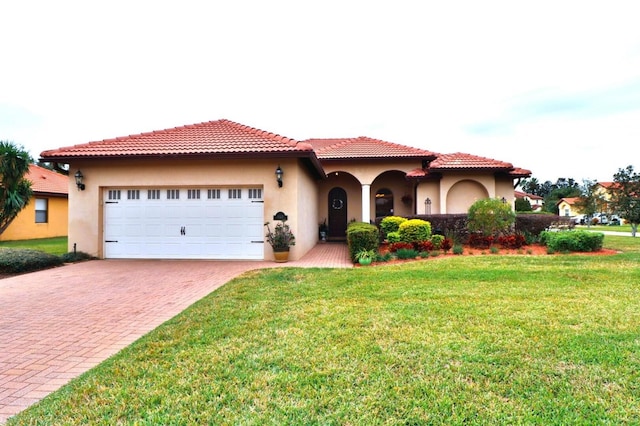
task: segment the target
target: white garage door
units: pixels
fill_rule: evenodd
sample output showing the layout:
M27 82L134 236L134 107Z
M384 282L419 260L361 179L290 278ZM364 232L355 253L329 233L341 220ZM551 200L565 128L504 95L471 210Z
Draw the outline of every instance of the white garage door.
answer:
M264 259L264 212L261 188L145 188L141 189L105 189L104 194L104 258L213 259Z

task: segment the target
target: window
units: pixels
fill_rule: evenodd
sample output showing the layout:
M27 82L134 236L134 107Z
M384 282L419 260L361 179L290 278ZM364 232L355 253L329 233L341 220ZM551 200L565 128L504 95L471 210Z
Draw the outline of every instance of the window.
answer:
M121 191L119 190L109 190L108 193L108 200L120 200L121 198Z
M156 200L160 199L160 190L155 189L149 190L148 191L147 196L148 194L148 199Z
M190 199L200 199L200 189L191 189L187 190L187 198Z
M376 192L375 199L376 213L376 217L381 217L393 215L394 210L394 198L392 193L389 189L383 188Z
M167 198L168 200L175 199L179 199L179 196L180 190L176 189L170 189L168 190L167 191Z
M262 199L262 189L258 188L256 189L249 189L248 192L248 198L251 199L258 199L256 200Z
M242 197L242 190L240 189L229 189L228 192L228 198L231 199L241 199Z
M36 198L35 201L35 223L48 223L48 200L44 199Z
M140 190L127 190L127 199L132 200L139 200L140 198Z
M208 189L207 196L208 199L220 199L221 192L220 189Z

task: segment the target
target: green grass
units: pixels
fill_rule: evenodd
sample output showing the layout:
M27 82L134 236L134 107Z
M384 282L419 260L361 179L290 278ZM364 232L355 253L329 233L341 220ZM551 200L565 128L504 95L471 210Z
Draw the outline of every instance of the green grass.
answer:
M143 338L8 422L12 424L238 424L247 425L318 424L387 425L442 424L542 424L546 425L639 424L640 418L640 239L605 236L605 247L626 251L612 256L566 255L519 256L509 255L440 257L421 262L342 270L286 268L249 272L235 279Z
M576 228L578 229L582 229L594 231L607 231L620 232L624 232L631 233L631 225L607 226L609 225L594 225L590 226L582 225L577 225Z
M36 239L28 240L6 241L0 242L0 247L9 248L17 248L35 250L55 255L61 255L67 252L67 247L68 237L54 237L56 238Z

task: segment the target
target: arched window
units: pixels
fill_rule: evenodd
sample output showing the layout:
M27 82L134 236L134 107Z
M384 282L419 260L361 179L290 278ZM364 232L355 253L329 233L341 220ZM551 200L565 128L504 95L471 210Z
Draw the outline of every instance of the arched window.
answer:
M375 213L376 217L381 217L393 215L394 211L394 201L393 194L390 190L385 188L381 188L376 192L375 199Z

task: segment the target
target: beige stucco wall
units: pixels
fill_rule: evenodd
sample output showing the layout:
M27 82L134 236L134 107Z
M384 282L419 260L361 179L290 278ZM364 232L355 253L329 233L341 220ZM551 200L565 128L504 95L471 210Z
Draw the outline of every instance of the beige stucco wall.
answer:
M417 214L438 214L441 212L440 187L440 180L427 180L419 183L416 190ZM425 200L430 199L431 203L430 212L425 212Z
M418 214L425 214L425 201L428 197L431 201L431 214L466 213L471 205L479 199L487 198L500 198L504 197L513 209L515 200L514 196L513 179L508 177L497 177L492 173L455 172L444 174L441 180L420 182L416 190L418 207Z
M81 161L70 164L70 171L72 175L78 170L82 171L86 187L84 191L71 190L69 196L69 247L76 243L77 249L99 257L103 257L103 218L102 197L103 189L111 187L125 188L201 186L261 186L263 191L265 222L273 220L273 215L279 211L285 212L289 218L288 223L293 231L297 241L290 253L290 259L298 259L312 246L310 242L317 233L316 213L310 213L312 206L300 206L300 194L305 192L313 199L318 199L310 175L301 171L302 165L296 158L253 160L173 159L142 160L136 159L121 159ZM284 172L282 189L278 187L274 172L279 164ZM272 248L265 242L265 259L273 259ZM316 229L311 235L307 235L312 227Z
M296 245L291 249L290 256L293 259L297 259L303 255L317 244L318 240L318 227L320 221L318 211L318 198L317 193L318 189L317 180L310 173L307 168L300 164L298 167L291 167L296 174L294 181L296 184L296 201L295 206L296 210L294 215L297 221ZM283 179L287 185L289 179Z
M68 231L68 199L65 197L54 197L35 194L29 202L4 232L0 236L0 241L4 241L47 238L66 236ZM42 198L48 200L48 219L47 223L35 223L35 198Z

